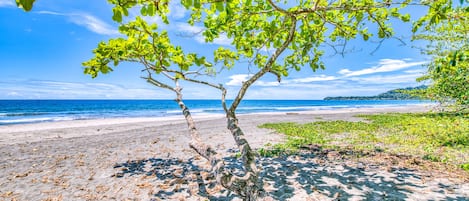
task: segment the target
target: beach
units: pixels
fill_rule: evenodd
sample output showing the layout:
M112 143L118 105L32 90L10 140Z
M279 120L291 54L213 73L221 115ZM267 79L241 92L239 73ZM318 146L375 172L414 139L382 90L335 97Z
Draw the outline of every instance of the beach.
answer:
M210 173L210 166L205 159L198 156L188 145L190 139L184 119L178 115L169 117L115 118L65 121L0 126L0 200L239 200L239 198L216 185ZM469 180L460 174L441 171L410 169L396 164L384 167L372 161L350 160L343 160L331 152L320 155L316 153L307 153L279 158L261 158L259 162L263 168L264 187L272 200L385 200L389 199L398 200L469 200ZM239 115L239 122L252 148L259 148L284 141L286 137L271 130L258 128L260 124L278 122L292 122L305 123L315 121L339 120L360 121L356 114L392 112L419 112L431 110L428 104L396 107L354 108L292 112L260 113ZM226 128L226 121L221 113L220 114L198 115L194 117L202 139L227 156L234 156L236 149L232 136ZM236 167L235 158L226 158L230 162ZM389 160L396 160L390 156Z

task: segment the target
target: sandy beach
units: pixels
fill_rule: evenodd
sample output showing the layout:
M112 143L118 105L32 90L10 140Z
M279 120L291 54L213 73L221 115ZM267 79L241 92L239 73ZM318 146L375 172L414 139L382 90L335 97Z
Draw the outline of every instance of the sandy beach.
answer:
M189 137L185 121L180 117L160 118L127 118L83 120L0 126L0 200L197 200L239 200L239 198L215 184L210 172L209 164L188 147ZM278 158L261 158L259 162L263 167L264 186L270 197L277 200L469 200L469 181L466 177L441 170L431 170L413 169L402 166L397 162L385 167L377 161L348 160L333 153L306 153ZM321 120L339 120L359 121L355 114L390 112L417 112L430 110L429 106L419 106L374 108L362 108L283 113L248 114L239 116L241 127L245 132L252 147L259 148L269 143L273 144L284 141L284 136L267 129L258 128L259 124L275 122L294 122L303 123ZM234 155L236 148L222 115L195 116L195 118L203 139L228 156ZM235 158L226 158L232 166L236 167ZM390 156L385 156L390 161L400 159Z

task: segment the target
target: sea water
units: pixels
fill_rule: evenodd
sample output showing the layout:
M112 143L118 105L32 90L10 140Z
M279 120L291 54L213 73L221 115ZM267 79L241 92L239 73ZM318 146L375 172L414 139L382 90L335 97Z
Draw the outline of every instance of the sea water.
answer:
M172 100L0 100L0 125L58 121L84 119L96 119L122 117L160 117L181 115L181 111L177 103ZM238 114L254 113L277 112L289 112L319 110L327 110L345 108L362 108L385 107L392 107L425 104L430 102L414 100L342 100L338 101L314 100L243 100L237 110ZM184 100L192 114L218 114L223 113L220 100ZM227 104L232 104L228 100Z

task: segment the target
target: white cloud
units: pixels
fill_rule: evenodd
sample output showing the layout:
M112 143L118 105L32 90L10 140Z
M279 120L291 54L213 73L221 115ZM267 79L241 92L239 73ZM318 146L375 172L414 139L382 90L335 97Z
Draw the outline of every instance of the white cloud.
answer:
M176 27L179 31L191 33L199 35L197 34L200 34L204 29L205 28L198 26L192 26L186 23L178 23L176 26Z
M353 72L348 69L340 69L342 70L338 71L338 73L343 75L352 73Z
M14 0L0 0L0 7L12 7L16 6L14 2Z
M237 74L229 77L230 79L231 80L226 83L227 86L240 86L247 80L251 77L251 75L245 74ZM281 84L277 81L267 81L257 80L253 85L253 86L270 87L274 86L278 86Z
M423 61L419 62L409 62L405 60L385 59L381 59L376 66L369 68L361 69L363 70L352 71L348 69L343 69L338 72L338 73L343 75L347 77L354 76L358 76L377 73L390 72L396 71L408 68L415 66L422 65L428 62Z
M233 75L229 77L231 80L225 84L228 86L238 86L242 85L242 83L249 79L250 75L246 74L236 74L238 75Z
M193 36L198 43L205 44L205 39L202 33L204 30L204 28L199 26L192 26L186 23L180 23L176 25L177 31L183 32L187 35ZM229 39L226 35L226 34L221 33L217 39L216 37L212 43L212 44L228 46L232 44L232 39Z
M263 79L256 82L246 95L246 98L251 99L321 99L327 96L359 96L376 95L392 89L421 85L421 83L416 82L416 78L420 77L425 68L411 67L420 65L427 62L410 62L412 59L401 60L381 59L375 67L354 71L347 69L343 69L339 71L341 75L335 76L326 74L290 79L286 78L280 83L273 81L267 81ZM225 84L229 86L239 86L245 81L251 77L249 74L238 74L228 77L231 79ZM374 73L386 72L386 74L374 74ZM401 69L407 69L404 71Z
M41 14L56 15L63 16L67 16L67 14L60 13L51 11L38 11L37 13Z
M416 83L416 78L417 78L423 75L419 73L416 73L412 74L402 74L398 75L380 76L361 77L357 77L349 78L349 80L358 82L362 84L376 85L377 84L409 84Z
M180 19L185 17L187 12L187 10L177 1L170 1L169 5L169 9L170 11L169 16L175 19Z
M280 84L280 82L276 81L272 82L258 81L254 83L254 85L259 86L268 87L275 86L279 86Z
M386 85L358 85L330 83L326 84L307 84L304 83L300 84L293 84L283 85L276 87L270 87L254 88L249 90L246 95L246 99L290 99L297 100L301 99L308 100L315 100L322 99L328 96L341 96L364 95L375 95L394 88L394 87Z
M154 88L129 87L105 83L89 83L67 82L40 80L22 80L18 81L4 81L0 82L0 98L12 98L29 99L33 98L44 99L100 99L104 98L125 99L151 99L162 98L166 99L173 98L174 94L170 93L162 89Z
M117 30L110 25L94 16L86 13L62 13L50 11L40 11L36 13L43 14L54 15L67 17L71 22L80 26L82 26L93 32L103 35L115 35L119 34Z
M21 95L17 92L13 91L14 92L9 92L8 91L7 96L13 97Z
M338 78L334 76L319 75L321 76L317 76L302 78L294 79L290 80L286 80L285 83L291 83L289 82L298 83L308 83L313 82L328 81L337 80Z
M228 46L232 44L232 39L229 39L226 34L223 33L222 35L221 33L219 37L214 39L213 44Z
M407 70L403 72L411 74L417 73L420 73L422 76L426 71L426 69L416 69L412 70Z
M89 14L83 13L79 13L81 14L74 14L70 16L70 20L74 23L85 27L91 31L92 31L99 34L106 35L117 35L118 33L119 32L108 24L97 18Z
M280 81L282 82L274 81L267 81L259 80L257 81L252 85L257 86L266 87L281 86L279 85L287 86L291 86L297 84L308 83L326 81L331 81L339 79L335 76L331 76L321 75L320 76L306 77L307 78L287 79ZM244 74L238 74L228 77L231 79L225 84L228 86L241 86L244 81L248 80L251 76L252 75Z

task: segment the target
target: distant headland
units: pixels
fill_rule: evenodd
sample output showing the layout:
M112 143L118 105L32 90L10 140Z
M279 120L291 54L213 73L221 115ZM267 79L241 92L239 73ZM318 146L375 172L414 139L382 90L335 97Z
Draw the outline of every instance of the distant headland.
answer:
M326 100L416 100L421 99L420 97L411 95L406 93L401 92L403 91L407 91L421 89L425 89L428 87L424 85L420 85L422 86L414 87L410 87L391 90L381 94L374 96L347 96L327 97L323 99Z

